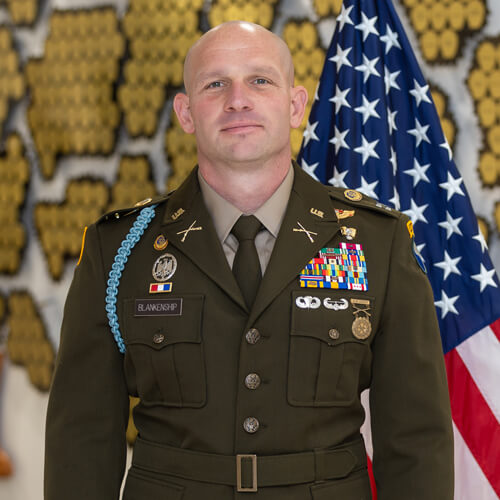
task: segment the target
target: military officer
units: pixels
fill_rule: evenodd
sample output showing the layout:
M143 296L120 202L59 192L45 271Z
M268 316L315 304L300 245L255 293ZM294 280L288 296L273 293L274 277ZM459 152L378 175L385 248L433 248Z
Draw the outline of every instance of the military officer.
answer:
M374 473L380 500L453 499L452 431L445 373L432 293L423 267L412 249L412 227L407 217L352 190L328 188L312 180L292 162L289 131L301 124L307 99L305 88L294 85L291 56L283 41L260 26L232 21L208 31L190 50L184 70L186 93L177 95L173 105L184 131L196 134L199 163L179 189L165 197L106 215L87 230L81 258L66 303L59 351L47 416L45 500L117 500L125 466L129 394L141 398L133 416L139 433L124 488L124 500L220 500L257 498L261 500L367 500L371 498L364 443L359 431L365 417L359 394L369 387L374 451Z

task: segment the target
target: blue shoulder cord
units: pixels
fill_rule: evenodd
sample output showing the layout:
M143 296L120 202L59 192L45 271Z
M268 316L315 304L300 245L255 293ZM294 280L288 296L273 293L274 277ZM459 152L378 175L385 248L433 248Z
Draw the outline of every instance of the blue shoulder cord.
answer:
M109 325L120 352L124 354L126 349L119 327L118 317L116 313L116 305L119 285L123 270L133 248L139 240L155 215L155 210L156 205L152 205L142 209L126 237L121 244L114 259L107 283L106 296L105 300L106 304L105 308L107 312Z

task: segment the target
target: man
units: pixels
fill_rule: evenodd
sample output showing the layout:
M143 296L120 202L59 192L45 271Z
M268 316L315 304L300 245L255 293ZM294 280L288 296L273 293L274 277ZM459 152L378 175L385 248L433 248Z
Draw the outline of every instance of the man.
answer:
M446 382L431 290L425 274L412 251L411 224L406 217L351 190L324 187L307 176L291 160L289 131L301 123L307 99L305 88L294 86L291 56L284 42L260 26L234 21L210 30L192 47L185 62L185 93L175 97L174 107L184 131L196 135L199 165L178 190L166 197L108 215L90 227L66 305L58 361L48 408L45 484L45 500L107 500L118 498L125 461L128 394L141 398L133 416L139 432L124 490L124 500L324 499L371 499L364 446L359 430L365 418L359 394L370 386L375 475L379 500L422 499L453 499L452 436Z

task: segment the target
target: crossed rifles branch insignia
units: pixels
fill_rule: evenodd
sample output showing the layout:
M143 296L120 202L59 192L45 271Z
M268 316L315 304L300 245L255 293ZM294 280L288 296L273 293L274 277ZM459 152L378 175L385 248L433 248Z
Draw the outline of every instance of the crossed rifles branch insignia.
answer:
M202 230L202 226L194 227L196 223L196 219L188 228L182 231L175 233L178 235L184 234L181 240L181 242L184 242L188 234L192 231Z
M299 228L293 228L293 231L296 232L301 232L305 233L311 242L314 243L314 240L312 236L310 235L317 235L318 233L311 231L306 230L302 224L298 221L297 222Z

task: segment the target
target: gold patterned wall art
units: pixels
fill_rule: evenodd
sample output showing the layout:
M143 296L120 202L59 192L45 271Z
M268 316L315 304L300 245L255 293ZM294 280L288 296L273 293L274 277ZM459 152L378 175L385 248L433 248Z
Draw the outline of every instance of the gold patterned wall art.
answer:
M14 24L30 26L34 24L38 13L40 0L4 0L9 12L11 18Z
M26 232L21 219L21 208L25 203L27 186L30 176L29 164L20 137L16 134L10 134L5 141L5 153L0 154L0 274L13 274L19 271L21 264L21 256L26 244Z
M131 137L144 136L152 136L156 131L159 114L165 102L167 88L177 88L182 85L183 65L188 48L201 36L199 17L204 0L166 0L159 2L147 0L130 0L129 7L123 21L123 29L129 44L130 57L124 64L124 81L120 86L118 92L118 100L124 115L127 132Z
M80 252L83 229L99 218L107 207L109 198L109 189L103 181L89 179L71 180L66 189L65 201L61 203L40 202L36 204L34 212L35 223L43 251L47 260L49 272L53 279L57 280L61 278L64 268L65 259L78 257Z
M2 132L4 124L9 112L9 104L23 97L25 90L25 82L24 77L19 67L19 57L14 47L10 30L4 26L0 26L0 137Z
M492 187L500 184L500 37L482 39L477 46L472 68L467 79L467 84L474 103L476 112L483 135L483 148L480 153L479 166L479 172L481 180L484 186Z
M7 321L8 327L7 348L8 356L13 363L23 365L27 370L31 383L40 390L45 391L49 389L53 371L55 356L54 349L47 336L46 330L37 308L30 294L24 291L10 293L8 300L8 317Z
M340 13L343 1L341 0L313 0L313 6L316 12L320 17L324 18L330 16L336 16Z
M428 63L448 63L456 60L460 55L467 40L485 26L488 13L487 0L400 0L405 7L412 26L416 32L423 56Z
M165 134L165 142L166 152L171 168L171 174L167 181L167 192L177 188L187 176L197 162L197 151L195 137L194 135L185 133L181 127L174 111L172 109L170 125Z
M307 20L289 22L285 26L282 35L292 54L295 70L295 84L304 86L308 92L308 101L302 125L297 129L292 129L291 134L292 153L295 157L299 152L302 141L304 131L314 98L316 90L323 68L325 56L325 51L320 45L319 38L316 27L313 23Z
M224 22L236 20L241 20L255 23L270 29L273 23L275 15L275 10L278 0L213 0L208 16L211 28Z
M55 11L50 17L50 32L45 44L44 55L41 59L33 59L28 62L26 72L31 98L28 114L28 121L38 154L42 175L48 179L54 175L57 156L62 155L107 155L113 151L116 139L116 133L120 120L120 113L113 96L113 84L118 80L120 60L124 52L124 39L119 30L116 12L110 8L87 10Z
M495 211L494 215L496 227L497 232L500 233L500 201L499 201L495 203Z

